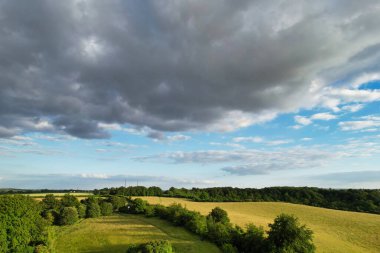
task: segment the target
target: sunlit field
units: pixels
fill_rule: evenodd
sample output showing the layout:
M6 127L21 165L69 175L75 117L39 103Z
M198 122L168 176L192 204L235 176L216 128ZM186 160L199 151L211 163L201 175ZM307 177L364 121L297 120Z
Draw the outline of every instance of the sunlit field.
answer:
M317 252L342 253L376 253L380 252L380 215L333 210L294 204L274 202L232 202L226 203L204 202L193 202L185 199L173 198L147 197L141 197L150 203L155 204L169 205L176 202L185 206L189 209L198 211L204 214L208 214L213 207L218 206L227 211L233 223L243 226L248 223L252 223L267 228L268 223L273 222L273 220L278 214L283 213L293 214L299 218L301 222L305 224L314 231L314 241L317 248Z
M141 215L114 215L112 216L84 220L79 223L70 226L56 227L56 235L52 245L55 249L56 253L94 252L99 253L125 253L128 244L137 243L144 243L153 240L169 240L177 253L217 253L221 251L213 244L206 241L202 241L199 237L191 233L180 227L176 227L165 221L155 218L146 218Z

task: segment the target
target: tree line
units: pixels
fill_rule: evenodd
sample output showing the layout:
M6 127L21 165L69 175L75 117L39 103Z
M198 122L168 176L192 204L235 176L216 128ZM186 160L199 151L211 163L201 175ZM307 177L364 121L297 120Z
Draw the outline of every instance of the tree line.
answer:
M110 215L119 208L126 205L126 199L122 197L114 196L105 199L92 196L80 201L73 195L65 194L62 198L58 199L52 194L48 194L39 202L28 196L18 194L16 195L4 195L0 196L0 253L45 253L50 252L49 244L50 242L50 232L49 228L53 225L61 226L74 224L80 219L89 218L93 218Z
M134 199L128 199L128 203L125 207L119 208L120 212L135 214L143 214L149 217L157 217L168 221L178 226L181 226L205 239L210 241L219 246L224 253L283 253L287 252L302 253L311 253L316 251L312 239L313 232L304 225L300 224L297 218L291 215L283 214L279 215L269 226L269 231L264 231L263 227L258 227L253 224L248 224L245 229L232 224L226 211L216 206L206 217L198 212L189 210L179 204L173 204L167 207L160 205L151 205L141 199L138 198Z
M51 251L50 244L51 237L49 228L53 225L61 226L74 224L81 219L110 215L116 212L131 214L142 214L147 216L160 218L171 222L176 225L181 226L209 241L215 243L226 253L261 253L268 252L273 253L288 252L310 253L316 251L312 240L312 231L299 223L297 218L284 214L278 216L270 226L270 230L265 232L263 228L250 224L245 229L231 224L226 211L220 208L214 208L207 217L197 212L188 210L177 203L167 207L160 205L151 205L139 198L134 199L123 196L111 195L105 198L91 196L80 201L75 196L67 194L59 199L49 193L39 202L27 196L19 195L6 195L0 196L0 253L46 253ZM139 245L131 245L126 252L172 252L171 244L164 241L157 241Z
M251 188L218 187L212 188L195 188L189 189L172 187L168 190L163 190L158 187L131 186L129 187L107 188L94 190L94 194L104 196L113 195L136 196L161 196L187 198L196 201L219 202L263 201L268 202L284 202L314 206L340 210L372 213L376 214L380 214L380 189L327 189L311 187L271 187L259 189Z

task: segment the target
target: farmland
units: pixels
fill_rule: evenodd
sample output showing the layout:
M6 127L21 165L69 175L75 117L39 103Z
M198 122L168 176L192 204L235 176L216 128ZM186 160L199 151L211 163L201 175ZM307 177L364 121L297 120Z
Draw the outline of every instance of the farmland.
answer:
M305 224L314 231L314 240L317 248L317 252L346 253L350 252L363 253L380 252L380 215L350 212L326 209L301 205L277 202L233 202L226 203L204 202L193 202L185 199L152 197L142 197L152 204L156 204L169 205L174 202L179 203L185 206L189 209L198 211L206 215L214 206L219 206L227 211L233 223L243 226L248 223L252 223L267 228L268 223L272 222L275 217L281 213L286 213L293 214L299 218L301 222Z
M69 252L73 253L78 252L95 252L100 253L113 252L125 252L128 244L135 244L147 242L153 240L169 240L172 244L176 252L203 253L217 253L221 251L213 244L205 241L201 241L199 237L191 233L180 227L176 227L165 221L155 218L146 218L140 215L114 215L105 217L84 220L74 225L55 228L55 238L52 243L52 248L58 253L62 253Z

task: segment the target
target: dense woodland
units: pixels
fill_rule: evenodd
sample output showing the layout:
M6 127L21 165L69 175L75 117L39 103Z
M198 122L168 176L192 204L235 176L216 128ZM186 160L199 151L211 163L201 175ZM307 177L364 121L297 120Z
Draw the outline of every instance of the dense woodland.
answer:
M195 188L189 189L172 187L168 190L163 190L158 187L152 187L136 186L134 187L105 188L98 190L94 190L95 194L104 196L113 195L136 196L161 196L187 198L196 201L225 202L230 201L261 201L286 202L340 210L364 212L380 214L380 190L356 189L327 189L308 187L272 187L259 189L251 188L237 188L227 187L205 188Z
M10 195L0 196L0 253L45 253L53 251L51 230L52 226L69 226L85 218L95 218L101 216L111 215L116 212L130 214L137 214L164 219L178 226L183 227L205 239L217 244L224 253L273 253L288 252L311 253L315 251L315 247L312 241L312 231L299 223L296 217L284 214L278 216L269 227L269 231L265 231L261 228L251 224L244 228L231 224L226 211L220 208L216 207L206 216L194 211L190 211L178 204L174 204L168 207L160 205L151 205L141 199L132 199L127 197L112 195L106 198L92 196L80 201L74 196L67 194L58 200L53 194L49 194L39 202L27 196L19 195ZM154 252L169 253L174 252L169 241L154 241L139 245L131 245L125 251L131 253Z

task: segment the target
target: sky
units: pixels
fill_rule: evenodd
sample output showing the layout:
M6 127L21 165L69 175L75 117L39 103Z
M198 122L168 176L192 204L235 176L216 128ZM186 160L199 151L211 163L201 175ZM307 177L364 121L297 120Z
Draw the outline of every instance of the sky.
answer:
M380 188L380 1L334 0L308 1L254 0L125 1L120 0L100 1L75 0L57 1L0 0L0 188L89 189L129 185L159 186L166 189L172 186L189 188L226 186L258 188L272 186L310 186L340 188Z

